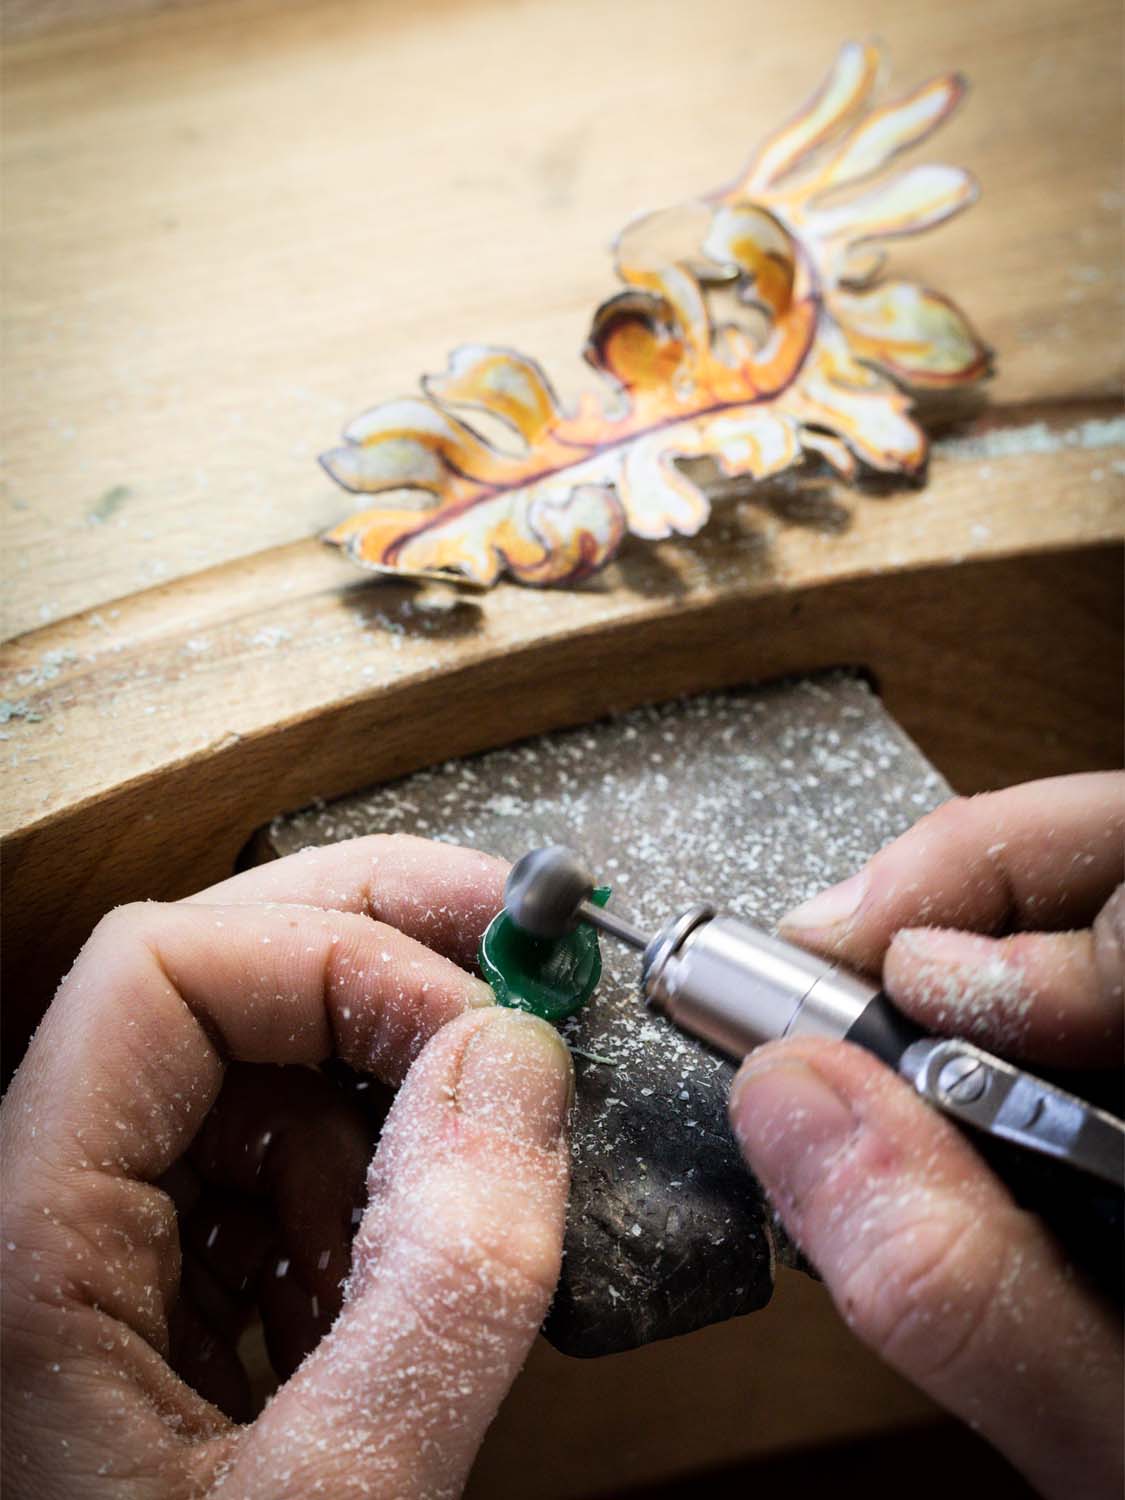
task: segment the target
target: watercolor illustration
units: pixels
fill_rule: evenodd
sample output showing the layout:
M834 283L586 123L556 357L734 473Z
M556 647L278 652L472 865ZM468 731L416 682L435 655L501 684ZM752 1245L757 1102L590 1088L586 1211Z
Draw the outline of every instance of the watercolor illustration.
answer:
M824 462L848 480L865 470L917 476L925 467L928 438L912 416L912 391L965 385L989 374L991 354L950 299L912 282L885 275L880 242L925 231L970 205L978 194L972 175L957 166L917 165L885 171L901 152L922 142L947 119L966 89L958 74L938 77L891 103L873 107L881 54L874 43L847 43L819 91L790 122L761 145L734 184L704 198L633 221L615 245L615 270L624 287L595 311L584 353L601 382L566 410L536 360L508 349L473 344L456 349L443 373L422 380L422 394L383 402L356 418L321 463L345 489L376 498L325 536L368 570L408 577L454 576L486 587L505 574L530 585L573 585L611 561L627 534L650 540L697 533L710 516L709 481L763 480L804 461ZM488 434L473 422L475 411L491 418ZM497 423L511 439L492 440Z

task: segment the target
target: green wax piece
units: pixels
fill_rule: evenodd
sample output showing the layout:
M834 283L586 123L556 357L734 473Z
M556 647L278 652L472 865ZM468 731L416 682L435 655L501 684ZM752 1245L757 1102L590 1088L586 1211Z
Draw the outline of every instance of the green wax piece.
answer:
M502 910L492 921L482 937L479 954L481 970L501 1005L527 1011L554 1023L576 1012L589 999L601 976L601 963L597 931L588 923L580 923L574 931L559 939L539 938L522 931ZM611 893L610 886L599 886L589 898L598 906L605 906Z

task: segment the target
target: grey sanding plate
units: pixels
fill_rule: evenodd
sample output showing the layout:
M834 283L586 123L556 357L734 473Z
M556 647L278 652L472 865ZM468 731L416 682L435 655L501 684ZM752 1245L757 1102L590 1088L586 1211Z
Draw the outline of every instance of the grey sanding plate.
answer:
M676 701L447 764L278 821L270 831L277 854L375 832L406 832L487 850L512 860L534 846L561 842L583 853L596 876L613 886L613 904L650 930L699 899L770 930L784 910L844 876L950 794L947 786L861 680L840 674ZM725 1109L733 1066L645 1009L638 997L638 956L603 937L603 978L589 1006L562 1029L574 1052L578 1083L573 1130L573 1186L562 1278L545 1332L566 1353L601 1356L761 1308L773 1291L774 1221L729 1134Z

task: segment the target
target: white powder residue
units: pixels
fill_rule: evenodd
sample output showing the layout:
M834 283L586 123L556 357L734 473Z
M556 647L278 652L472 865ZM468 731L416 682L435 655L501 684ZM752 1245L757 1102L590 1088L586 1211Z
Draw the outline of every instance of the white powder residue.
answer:
M419 835L515 858L531 847L562 842L583 851L593 870L613 884L613 904L650 932L700 898L767 929L789 908L847 875L948 796L949 789L887 715L862 680L828 673L819 679L675 701L443 765L274 823L272 842L280 855L377 831ZM711 1265L735 1256L746 1272L729 1278L752 1298L769 1276L774 1252L768 1220L727 1126L726 1099L733 1070L729 1063L645 1008L640 996L638 956L612 941L602 941L602 980L590 1004L560 1028L576 1058L578 1092L572 1131L575 1203L584 1206L569 1227L564 1279L572 1290L586 1276L601 1289L611 1284L622 1292L619 1314L626 1321L649 1299L678 1303L678 1318L696 1292L676 1283L706 1250ZM596 1236L579 1233L583 1216L605 1228ZM685 1212L668 1220L668 1197L684 1202Z
M930 957L925 931L900 933L895 946L911 956L910 981L912 993L927 1004L932 1024L944 1033L968 1037L1002 1050L1017 1051L1027 1038L1034 999L1022 968L997 949L987 955L974 953L962 964Z
M998 428L973 436L943 438L934 443L934 453L961 459L987 459L1034 454L1053 454L1069 449L1095 450L1110 447L1125 446L1125 416L1105 419L1089 419L1071 428L1053 428L1043 421L1007 428Z

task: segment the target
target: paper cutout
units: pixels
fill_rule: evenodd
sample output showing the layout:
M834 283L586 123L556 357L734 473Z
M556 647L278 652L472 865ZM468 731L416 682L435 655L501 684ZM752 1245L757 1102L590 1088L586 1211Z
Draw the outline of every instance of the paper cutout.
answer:
M817 95L785 126L761 145L735 184L698 203L644 217L628 226L616 244L616 271L625 288L597 308L584 353L607 384L565 411L538 363L511 350L474 344L457 349L443 374L422 379L423 395L384 402L357 418L320 462L345 489L379 496L377 504L349 517L324 538L373 571L416 577L456 575L487 587L505 572L532 585L576 583L608 563L627 533L652 540L699 531L711 512L704 483L681 468L681 460L706 459L725 478L767 478L813 454L851 480L860 468L912 475L925 466L928 439L909 414L913 401L901 388L960 386L990 373L991 353L950 300L905 280L881 280L882 258L870 244L932 228L975 201L977 185L964 169L918 165L871 182L900 152L924 140L950 115L966 88L958 74L936 78L893 104L869 108L879 63L878 47L849 42ZM503 448L471 425L474 408L499 421L512 435ZM686 249L671 253L652 248L684 232L693 233Z

